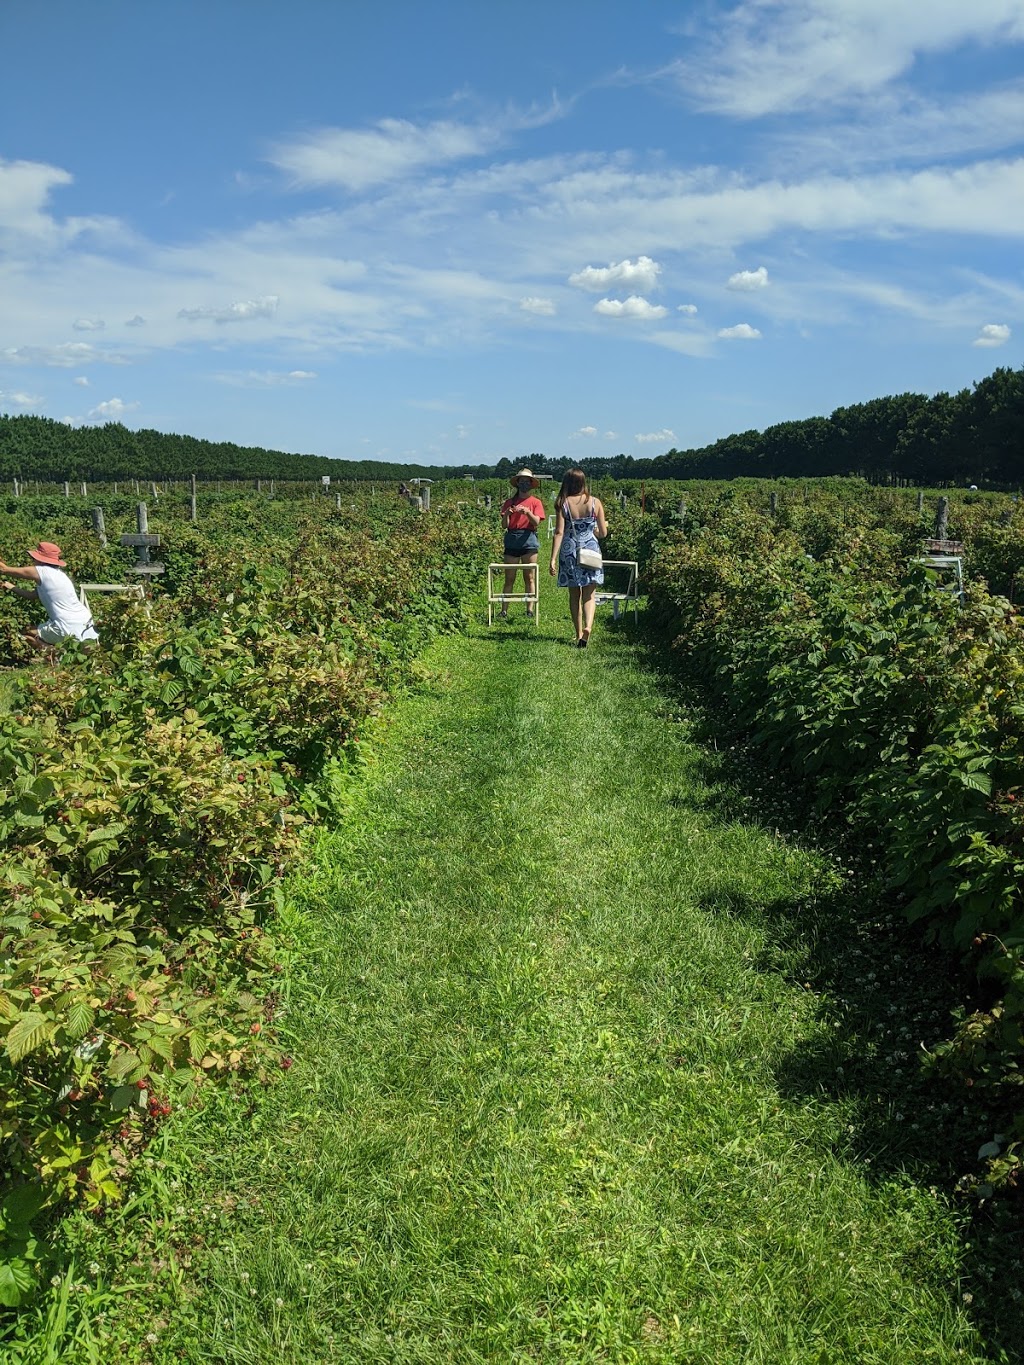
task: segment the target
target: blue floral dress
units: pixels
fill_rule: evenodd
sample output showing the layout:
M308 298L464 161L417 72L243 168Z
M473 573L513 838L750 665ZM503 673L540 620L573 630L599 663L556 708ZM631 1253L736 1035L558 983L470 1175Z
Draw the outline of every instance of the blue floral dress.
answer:
M567 505L562 505L564 533L559 555L557 583L559 587L581 587L604 584L603 568L591 568L579 565L577 558L578 549L582 547L600 551L596 533L597 519L592 498L588 515L574 519Z

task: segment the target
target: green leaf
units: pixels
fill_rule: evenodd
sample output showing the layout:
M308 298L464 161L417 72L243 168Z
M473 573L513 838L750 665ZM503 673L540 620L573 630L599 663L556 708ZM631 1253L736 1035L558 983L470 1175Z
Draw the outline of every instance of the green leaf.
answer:
M85 999L79 999L70 1006L67 1017L66 1030L69 1036L73 1038L79 1038L85 1035L92 1027L95 1020L95 1012Z
M9 1232L18 1227L25 1229L46 1203L47 1195L40 1184L27 1183L16 1186L6 1193L0 1203L0 1225Z
M107 1070L111 1078L116 1080L122 1079L132 1073L140 1065L140 1060L137 1054L128 1048L116 1055L110 1063Z
M5 1049L11 1061L16 1063L43 1045L52 1035L56 1027L53 1020L38 1012L31 1012L21 1016L8 1032L5 1042Z
M18 1307L31 1292L34 1285L34 1276L28 1263L20 1259L0 1261L0 1305L11 1308Z
M979 772L961 772L959 775L962 785L969 789L977 791L985 795L992 795L992 781L990 777Z

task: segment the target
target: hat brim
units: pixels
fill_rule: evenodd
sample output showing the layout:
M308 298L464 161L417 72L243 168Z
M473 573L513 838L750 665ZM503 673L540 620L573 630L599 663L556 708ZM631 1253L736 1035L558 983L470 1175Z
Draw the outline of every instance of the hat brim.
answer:
M531 487L535 488L539 487L540 481L537 477L531 474L526 474L521 473L509 477L509 483L514 486L522 479L530 478Z
M66 567L66 562L58 558L56 559L40 555L37 551L29 550L28 554L36 563L53 567Z

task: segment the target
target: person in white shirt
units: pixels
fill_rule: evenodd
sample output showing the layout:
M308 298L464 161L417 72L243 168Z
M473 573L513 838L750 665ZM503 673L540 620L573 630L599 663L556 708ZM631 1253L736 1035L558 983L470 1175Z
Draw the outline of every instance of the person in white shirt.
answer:
M0 574L16 579L26 580L32 585L23 587L11 582L3 581L0 586L23 597L37 597L47 611L48 620L26 632L26 639L37 648L50 648L70 638L85 642L95 642L99 638L89 609L82 605L69 576L63 571L66 567L59 547L51 542L40 542L37 548L28 552L33 564L21 567L10 566L0 561Z

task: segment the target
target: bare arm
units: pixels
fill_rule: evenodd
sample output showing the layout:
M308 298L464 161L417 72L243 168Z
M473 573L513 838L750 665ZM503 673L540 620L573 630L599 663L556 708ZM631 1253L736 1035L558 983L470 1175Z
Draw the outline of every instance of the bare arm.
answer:
M603 504L600 500L596 499L594 501L597 524L596 533L599 538L607 537L608 531Z
M0 573L15 578L26 579L35 582L39 582L39 576L37 568L33 565L21 567L10 566L0 560Z
M552 542L549 572L552 576L556 574L556 568L560 549L564 534L564 516L562 508L557 509L555 534Z

